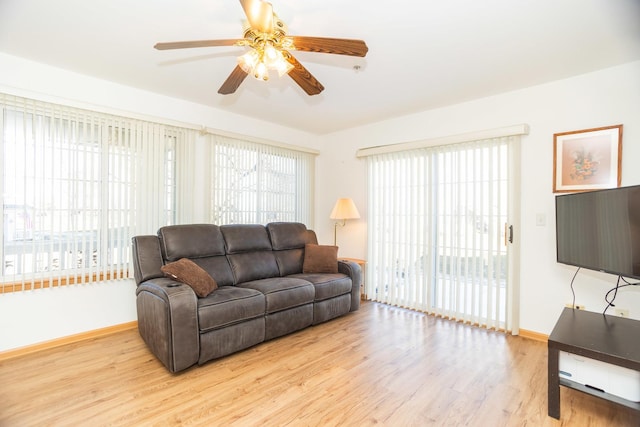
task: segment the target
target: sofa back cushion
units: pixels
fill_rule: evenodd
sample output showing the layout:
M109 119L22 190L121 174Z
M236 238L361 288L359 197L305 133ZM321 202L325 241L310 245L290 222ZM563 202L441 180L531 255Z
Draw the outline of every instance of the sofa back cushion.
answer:
M303 269L304 250L306 243L317 243L316 234L312 231L307 229L303 223L288 222L269 223L266 227L269 234L281 277L282 276L301 273Z
M178 225L166 226L159 229L158 236L163 257L165 263L173 262L183 258L189 258L208 273L220 286L233 285L234 277L230 266L225 254L225 242L219 226L211 224L189 224L187 225Z
M220 226L220 230L225 240L227 255L235 280L235 284L242 283L248 281L280 276L275 256L272 250L271 243L265 226L254 224L244 225L234 224Z
M307 229L305 225L301 223L291 222L276 222L267 224L266 228L269 234L273 250L277 251L280 250L304 248L307 240Z
M169 262L177 261L182 258L199 258L215 256L225 256L225 251L224 240L219 226L211 224L190 224L186 225L175 225L162 227L158 230L158 234L164 259Z

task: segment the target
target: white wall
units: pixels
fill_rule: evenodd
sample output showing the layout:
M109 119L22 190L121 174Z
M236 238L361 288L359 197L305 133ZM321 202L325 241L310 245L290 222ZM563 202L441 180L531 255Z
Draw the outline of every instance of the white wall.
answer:
M640 169L636 164L640 159L640 61L568 79L457 105L402 117L325 136L322 145L327 148L319 155L316 207L316 228L320 241L332 242L332 221L327 217L337 197L353 197L363 218L349 222L345 228L339 230L338 242L341 256L366 257L366 182L365 161L355 158L356 151L361 148L441 137L525 123L530 126L530 134L522 138L521 201L520 328L549 335L566 301L571 303L570 280L576 269L555 263L555 197L552 189L553 133L620 124L624 124L622 175L622 185L640 184ZM601 311L605 308L604 295L615 283L614 276L582 270L575 283L577 302L592 311ZM617 307L629 309L631 317L640 319L640 288L618 292ZM536 226L536 214L546 214L547 226Z
M67 286L50 289L42 289L26 292L0 294L0 351L22 347L84 332L130 322L137 320L135 298L135 282L131 280L122 280L117 282Z
M0 53L0 92L8 93L56 103L112 113L128 112L138 116L183 122L198 127L202 126L261 139L317 149L318 136L257 120L250 119L204 106L151 93L58 69ZM127 280L114 283L105 283L86 286L73 286L25 292L0 294L0 352L58 338L136 320L135 297L135 283Z

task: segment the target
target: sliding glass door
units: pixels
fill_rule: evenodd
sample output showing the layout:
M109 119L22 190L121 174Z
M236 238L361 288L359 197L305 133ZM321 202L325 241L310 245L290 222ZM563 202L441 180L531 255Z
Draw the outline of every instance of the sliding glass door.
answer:
M509 260L511 224L509 219L513 185L510 181L509 150L516 137L505 137L452 145L368 156L369 193L369 244L367 294L378 301L419 310L492 328L510 330L513 316L510 311L516 290L510 280Z

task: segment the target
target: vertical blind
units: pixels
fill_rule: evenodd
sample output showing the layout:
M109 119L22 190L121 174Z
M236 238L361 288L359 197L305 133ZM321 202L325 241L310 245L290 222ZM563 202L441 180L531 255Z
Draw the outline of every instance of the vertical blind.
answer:
M297 221L312 227L313 221L313 198L315 158L314 154L285 148L239 140L213 134L211 161L212 196L211 201L211 221L216 224L251 223L266 224L270 222L287 221Z
M132 235L153 233L161 226L175 222L176 168L176 147L184 143L190 130L149 122L104 114L0 94L0 150L3 223L0 252L0 291L12 291L128 277L132 273L130 240Z
M315 154L308 152L213 135L203 139L206 155L197 149L198 132L190 129L37 101L0 93L0 151L3 224L0 236L0 292L18 291L69 284L120 279L132 276L130 239L134 235L155 233L159 227L176 223L187 223L207 217L204 211L210 210L209 219L215 224L299 221L312 227ZM204 206L198 188L212 195L209 206Z
M368 182L369 250L368 256L367 295L377 301L419 310L492 328L509 329L508 317L510 284L508 280L505 227L507 220L509 180L508 147L517 137L511 136L485 140L372 155L367 157Z

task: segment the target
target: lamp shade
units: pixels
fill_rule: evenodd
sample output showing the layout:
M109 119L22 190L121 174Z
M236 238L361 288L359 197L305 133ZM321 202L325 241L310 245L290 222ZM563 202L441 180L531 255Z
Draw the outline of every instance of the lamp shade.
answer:
M361 217L352 199L350 198L341 198L337 200L337 201L330 215L330 219L339 220L352 219L356 219Z

